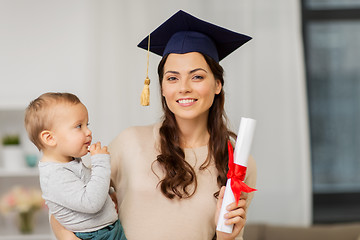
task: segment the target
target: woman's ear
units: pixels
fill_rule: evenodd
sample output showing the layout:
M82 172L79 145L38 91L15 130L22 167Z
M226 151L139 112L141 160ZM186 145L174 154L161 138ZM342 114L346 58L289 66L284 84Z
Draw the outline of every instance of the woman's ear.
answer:
M163 88L162 85L160 85L160 92L161 92L161 94L164 97ZM162 83L161 83L162 84Z
M222 86L221 81L218 79L216 79L216 88L215 93L218 94L221 92Z
M53 132L52 132L48 130L45 130L40 133L40 138L43 144L47 147L54 147L56 144L56 142Z

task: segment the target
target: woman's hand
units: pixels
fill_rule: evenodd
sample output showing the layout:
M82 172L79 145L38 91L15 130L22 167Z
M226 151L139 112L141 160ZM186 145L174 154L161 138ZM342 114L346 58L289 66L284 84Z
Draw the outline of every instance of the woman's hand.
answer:
M232 233L226 233L218 231L216 231L217 239L220 240L231 240L235 239L243 228L246 222L246 197L242 192L242 194L239 201L237 206L235 202L232 203L227 206L227 210L230 211L224 215L225 219L227 219L224 224L229 225L234 224L233 231ZM219 198L217 202L217 209L215 217L215 224L217 224L223 199L224 197L225 187L223 186L220 191L219 196Z
M66 229L57 221L53 215L51 215L50 219L50 223L52 230L54 233L57 240L78 240L80 239L76 237L74 233Z
M114 203L117 214L118 212L118 205L116 192L112 192L111 194L110 192L110 196L112 200Z
M110 185L109 194L111 198L115 205L116 212L118 213L118 206L117 195L115 190L115 186L113 181L114 180L110 179Z

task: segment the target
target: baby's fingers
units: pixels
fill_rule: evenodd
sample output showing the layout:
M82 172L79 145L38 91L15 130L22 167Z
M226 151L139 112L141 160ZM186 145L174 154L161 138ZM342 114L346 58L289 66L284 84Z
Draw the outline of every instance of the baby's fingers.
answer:
M91 145L90 150L89 150L92 155L97 154L109 154L107 146L105 146L101 147L101 143L99 142L96 143Z
M88 152L93 152L96 148L96 144L92 144L90 145L88 150L90 151Z

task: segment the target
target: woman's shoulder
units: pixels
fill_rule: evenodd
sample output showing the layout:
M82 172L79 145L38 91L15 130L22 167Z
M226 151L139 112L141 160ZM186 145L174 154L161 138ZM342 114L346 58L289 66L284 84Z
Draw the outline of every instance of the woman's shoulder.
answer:
M153 135L154 131L154 129L158 128L159 123L156 123L154 124L142 126L132 126L127 128L118 134L116 138L114 140L126 138L126 139L139 137L139 136L143 137L147 135Z
M116 145L117 146L142 141L148 141L151 139L156 139L158 135L159 129L161 123L156 123L154 124L142 126L133 126L129 127L124 130L119 134L115 138L110 144L109 147Z

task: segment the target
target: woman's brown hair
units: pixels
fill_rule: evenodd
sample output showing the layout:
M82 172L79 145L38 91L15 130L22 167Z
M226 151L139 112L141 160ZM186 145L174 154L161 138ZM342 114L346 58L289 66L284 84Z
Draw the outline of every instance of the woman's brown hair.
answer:
M164 113L162 126L160 128L160 148L161 154L157 156L156 161L162 166L165 171L165 177L159 182L162 193L168 198L173 199L174 197L183 198L191 197L195 192L197 188L197 180L195 171L191 165L185 161L185 155L183 150L180 146L180 142L179 129L174 115L170 110L167 105L164 97L162 95L162 105ZM217 169L218 173L217 181L219 188L226 183L227 165L228 161L227 142L231 136L234 140L237 136L227 128L227 118L224 109L225 96L222 88L221 92L215 96L214 101L209 110L207 129L210 135L208 147L208 156L205 162L200 167L200 171L208 167L213 158ZM215 78L219 80L223 87L224 83L223 77L224 73L223 68L215 61L206 55L203 55ZM158 67L158 71L160 86L162 86L163 75L163 71L167 56L164 56L160 62ZM214 195L216 198L219 192L215 192Z

